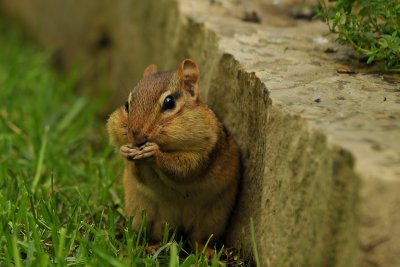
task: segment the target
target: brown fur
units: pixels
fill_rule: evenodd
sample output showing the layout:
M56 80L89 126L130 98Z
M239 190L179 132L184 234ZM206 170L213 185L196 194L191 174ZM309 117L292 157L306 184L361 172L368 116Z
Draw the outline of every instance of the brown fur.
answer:
M150 238L155 241L161 241L165 222L175 229L179 228L184 230L192 243L197 242L204 243L212 233L217 238L223 233L236 196L239 176L239 151L235 142L223 130L215 115L200 99L198 89L199 72L195 63L190 60L184 60L176 72L168 72L156 73L156 65L151 65L145 70L143 78L131 92L129 98L129 115L122 106L112 113L107 124L110 141L123 155L125 164L123 179L125 192L125 206L127 215L134 215L134 226L138 231L141 221L141 211L146 210L147 218L150 228ZM161 110L165 97L170 94L179 96L176 100L176 108L169 110ZM145 146L136 147L146 141Z

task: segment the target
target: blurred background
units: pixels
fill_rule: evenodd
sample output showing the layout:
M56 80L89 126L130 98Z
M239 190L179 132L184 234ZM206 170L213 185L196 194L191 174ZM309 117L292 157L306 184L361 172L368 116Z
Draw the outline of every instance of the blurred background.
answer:
M171 0L149 1L140 1L124 0L113 2L102 0L70 1L38 0L34 1L24 0L19 1L7 0L1 0L0 4L2 16L24 26L25 34L43 47L51 51L53 64L58 71L65 71L75 67L79 68L78 76L80 89L94 95L103 90L112 90L112 94L110 104L105 106L102 112L107 113L117 104L123 103L127 93L141 76L144 68L151 63L157 64L161 70L173 69L182 58L192 57L199 63L200 67L207 67L207 59L204 55L210 47L204 47L204 41L198 39L192 31L197 28L187 24L197 24L193 21L189 21L185 24L181 23L182 18L178 10L178 1ZM217 10L221 15L230 16L246 22L260 24L275 25L284 27L296 25L295 19L311 20L315 14L314 9L319 4L317 0L258 0L251 1L227 0L196 1L207 2L210 9Z

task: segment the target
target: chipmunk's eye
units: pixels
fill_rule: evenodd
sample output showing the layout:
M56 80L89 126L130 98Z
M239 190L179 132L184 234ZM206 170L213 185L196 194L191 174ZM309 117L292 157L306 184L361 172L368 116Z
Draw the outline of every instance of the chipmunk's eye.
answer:
M130 102L126 101L124 107L125 105L125 111L128 112L129 110L129 103Z
M173 96L172 95L168 95L164 100L162 108L164 110L172 109L175 108L175 100Z

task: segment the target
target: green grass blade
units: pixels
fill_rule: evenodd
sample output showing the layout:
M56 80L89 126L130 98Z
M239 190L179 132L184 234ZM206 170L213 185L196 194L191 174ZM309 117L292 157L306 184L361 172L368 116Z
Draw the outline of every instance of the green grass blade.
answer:
M96 250L94 247L93 252L96 254L105 262L111 266L118 267L124 267L123 263L122 263L116 259L111 257L103 252L96 248Z
M180 266L181 267L188 267L195 266L196 262L196 257L192 254L190 255L184 260Z
M28 219L33 238L34 243L36 252L41 261L44 259L42 259L43 255L43 249L41 245L41 241L40 238L34 219L33 215L30 213L28 213Z
M13 235L11 240L12 244L12 248L14 263L16 267L20 267L22 266L20 257L20 253L17 244L17 239L15 235Z
M168 243L164 245L157 249L157 250L152 257L153 261L154 259L155 261L160 254L162 252L168 248L170 248L172 245L172 243Z
M171 245L170 256L169 267L179 267L179 260L177 247L175 242Z
M61 228L60 232L60 236L58 240L59 240L58 247L56 252L57 264L58 266L62 266L65 260L64 257L65 242L66 234L66 230L65 228Z
M79 98L74 104L69 111L61 121L56 128L57 133L58 132L61 132L66 129L83 109L87 103L85 98Z
M47 143L48 139L49 126L46 126L44 130L44 134L41 143L41 145L38 158L37 165L34 178L32 184L32 190L34 193L39 182L42 172L43 165L46 148Z

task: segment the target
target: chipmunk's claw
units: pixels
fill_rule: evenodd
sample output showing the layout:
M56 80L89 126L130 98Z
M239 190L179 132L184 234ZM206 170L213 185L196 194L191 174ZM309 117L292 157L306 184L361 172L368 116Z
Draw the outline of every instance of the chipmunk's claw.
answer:
M140 148L134 147L133 147L130 145L122 145L120 149L120 153L121 155L129 160L133 160L134 156L138 153L139 149Z
M159 150L159 146L156 143L148 142L147 143L140 147L140 148L136 147L132 147L130 144L121 146L120 151L121 155L129 160L134 160L147 158L152 156Z
M136 159L140 159L147 158L153 156L158 150L159 152L159 147L156 143L148 142L139 148L140 149L138 153L133 157L134 161Z

